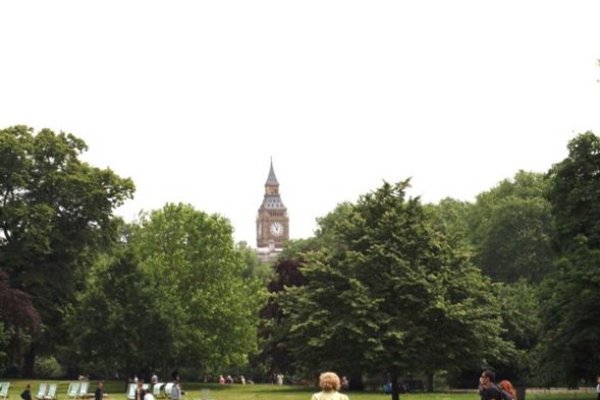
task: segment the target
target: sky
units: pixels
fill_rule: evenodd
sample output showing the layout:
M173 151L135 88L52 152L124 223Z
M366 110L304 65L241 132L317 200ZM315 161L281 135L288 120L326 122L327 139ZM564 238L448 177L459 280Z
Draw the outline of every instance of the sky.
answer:
M410 194L430 203L448 197L469 201L520 170L544 172L567 155L567 141L590 129L600 135L600 23L600 2L594 1L352 1L227 1L114 1L20 1L0 1L0 128L21 124L71 133L84 140L90 148L81 158L97 167L108 168L136 182L135 196L115 212L132 222L141 210L160 209L167 202L188 203L200 210L228 217L234 229L234 239L256 245L255 224L272 158L282 197L290 218L290 239L312 237L317 220L345 201L354 201L383 184L411 178Z

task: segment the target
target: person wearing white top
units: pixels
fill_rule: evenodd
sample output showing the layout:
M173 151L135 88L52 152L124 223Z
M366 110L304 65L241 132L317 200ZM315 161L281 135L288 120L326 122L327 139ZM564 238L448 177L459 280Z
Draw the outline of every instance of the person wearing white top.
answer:
M322 390L320 392L313 394L311 400L349 400L348 396L345 395L338 392L341 385L339 376L333 372L325 372L320 375L319 380L319 385Z

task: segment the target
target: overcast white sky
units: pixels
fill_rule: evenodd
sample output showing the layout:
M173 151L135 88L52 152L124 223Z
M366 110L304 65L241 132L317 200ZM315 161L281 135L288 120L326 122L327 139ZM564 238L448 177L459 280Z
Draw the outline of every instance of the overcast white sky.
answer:
M600 70L596 61L600 56L600 2L594 1L282 1L23 1L0 2L0 128L18 124L69 132L85 140L90 148L84 159L136 181L136 196L117 212L132 221L139 211L160 208L167 202L186 202L201 210L229 217L235 229L235 238L256 246L255 217L263 196L271 155L289 217L291 238L310 237L316 227L315 219L331 211L337 204L378 188L384 180L395 182L412 176L412 195L420 195L426 203L448 196L468 201L521 169L542 172L566 156L566 143L578 133L591 130L600 135Z

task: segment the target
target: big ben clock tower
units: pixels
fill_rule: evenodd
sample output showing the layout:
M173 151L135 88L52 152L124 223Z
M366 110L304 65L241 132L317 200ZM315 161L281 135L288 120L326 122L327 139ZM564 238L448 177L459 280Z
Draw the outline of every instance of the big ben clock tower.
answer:
M279 184L274 172L272 160L271 161L269 173L265 186L265 192L263 201L259 209L256 221L257 245L260 254L270 254L282 251L284 242L289 239L289 219L287 214L287 210L282 201L279 192Z

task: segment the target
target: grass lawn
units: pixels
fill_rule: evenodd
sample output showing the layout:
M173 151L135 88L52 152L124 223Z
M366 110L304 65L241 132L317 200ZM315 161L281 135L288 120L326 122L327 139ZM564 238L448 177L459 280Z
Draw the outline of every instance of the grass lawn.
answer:
M200 400L201 389L210 389L210 397L215 400L310 400L311 394L319 389L285 385L281 386L266 384L247 385L243 386L238 384L230 385L206 384L196 382L188 383L184 381L181 386L186 393L184 400ZM479 400L479 395L475 391L466 393L419 393L401 394L401 400ZM546 392L532 393L527 393L526 400L596 400L596 394L591 392L586 393L574 391L559 393L551 393ZM11 384L9 395L9 400L20 400L20 394L24 389L26 384L30 382L32 389L32 397L36 394L41 380L9 380ZM127 400L125 382L110 381L105 383L105 392L109 395L108 400ZM345 392L353 400L391 400L391 395L373 392ZM68 400L66 394L69 381L58 381L58 400ZM96 382L90 382L90 394L94 391L96 386Z

